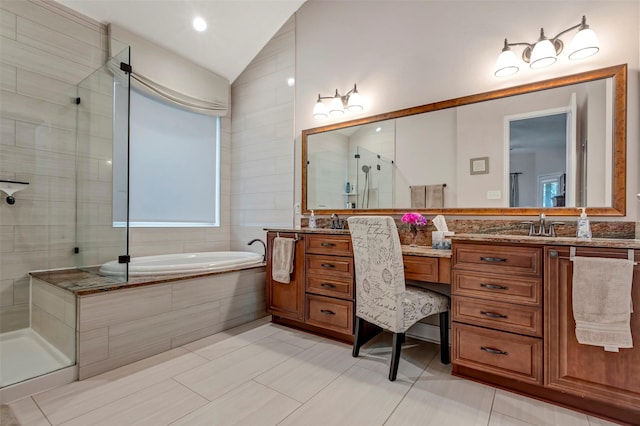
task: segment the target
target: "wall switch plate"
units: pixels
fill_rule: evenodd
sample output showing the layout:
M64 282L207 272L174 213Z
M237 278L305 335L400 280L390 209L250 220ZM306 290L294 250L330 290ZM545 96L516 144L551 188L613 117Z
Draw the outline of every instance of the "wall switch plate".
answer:
M301 212L301 205L299 202L294 204L294 213L296 214L300 214Z
M499 190L488 190L486 195L487 199L492 200L494 200L501 199L501 191Z

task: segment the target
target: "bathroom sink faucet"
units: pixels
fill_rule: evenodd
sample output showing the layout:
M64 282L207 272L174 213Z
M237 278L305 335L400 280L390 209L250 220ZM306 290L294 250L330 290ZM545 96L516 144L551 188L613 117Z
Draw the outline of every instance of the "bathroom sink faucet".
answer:
M535 236L554 237L556 236L555 229L555 225L563 224L560 222L550 222L547 230L546 225L546 215L541 212L539 217L538 224L538 229L536 232L536 224L533 222L521 222L529 225L529 236Z
M332 213L330 221L331 227L331 229L344 229L344 221L341 221L336 213Z
M260 239L256 238L247 243L247 245L251 245L256 242L260 242L263 245L264 253L263 257L263 261L266 261L266 244Z

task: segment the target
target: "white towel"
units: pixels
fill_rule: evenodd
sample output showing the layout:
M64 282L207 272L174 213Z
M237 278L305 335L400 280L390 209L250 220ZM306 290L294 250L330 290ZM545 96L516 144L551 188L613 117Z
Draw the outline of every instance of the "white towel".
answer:
M291 238L277 237L274 240L272 255L272 279L285 284L290 282L290 275L293 271L294 267L295 243L295 240Z
M618 348L632 348L633 344L630 326L631 304L631 293L633 273L633 261L626 259L619 259L584 257L573 257L573 284L572 295L573 313L576 324L576 336L579 343L597 346L602 346L608 351L618 352Z
M426 189L425 208L444 208L444 184L437 184L435 185L427 185Z
M410 186L410 207L413 209L426 208L426 185L417 185L415 186Z

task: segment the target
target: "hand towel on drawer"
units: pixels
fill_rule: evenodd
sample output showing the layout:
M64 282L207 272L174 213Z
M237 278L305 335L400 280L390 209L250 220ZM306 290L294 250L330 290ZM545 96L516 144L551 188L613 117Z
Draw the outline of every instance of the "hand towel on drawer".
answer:
M630 325L631 305L631 291L633 271L633 261L623 259L593 258L575 256L573 260L573 282L572 297L573 313L576 324L576 336L579 343L597 346L602 346L608 351L618 352L618 348L629 348L633 347Z
M293 271L294 263L295 245L296 241L291 238L277 237L274 240L272 258L272 279L282 283L290 283L290 275Z

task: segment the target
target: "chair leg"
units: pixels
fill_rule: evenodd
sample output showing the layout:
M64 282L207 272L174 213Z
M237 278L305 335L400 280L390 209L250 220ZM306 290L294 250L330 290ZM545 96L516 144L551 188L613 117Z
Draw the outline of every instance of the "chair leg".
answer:
M389 376L389 381L396 381L397 372L401 353L401 347L404 342L405 338L405 333L393 333L393 342L391 363L390 367Z
M364 319L360 318L361 317L356 317L354 342L352 352L352 357L358 357L360 348L364 343L365 338L364 325Z
M444 364L449 364L450 362L449 334L449 311L444 311L439 314L440 330L441 354L441 362Z

